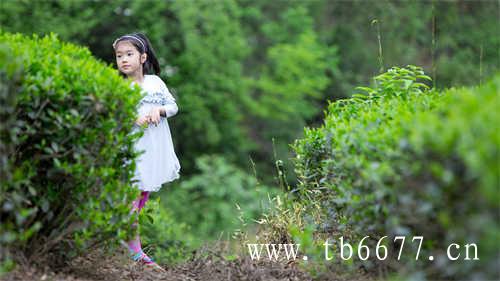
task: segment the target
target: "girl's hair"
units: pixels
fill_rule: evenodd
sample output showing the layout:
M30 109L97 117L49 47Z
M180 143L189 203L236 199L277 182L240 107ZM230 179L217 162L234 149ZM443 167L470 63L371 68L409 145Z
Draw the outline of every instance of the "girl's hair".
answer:
M158 75L160 74L160 66L154 51L149 40L144 34L140 33L133 33L131 34L127 34L120 37L116 39L113 43L113 48L116 53L116 46L119 42L124 41L128 41L137 48L140 54L147 53L147 58L143 65L143 75L151 73ZM125 76L125 74L120 71L121 76Z

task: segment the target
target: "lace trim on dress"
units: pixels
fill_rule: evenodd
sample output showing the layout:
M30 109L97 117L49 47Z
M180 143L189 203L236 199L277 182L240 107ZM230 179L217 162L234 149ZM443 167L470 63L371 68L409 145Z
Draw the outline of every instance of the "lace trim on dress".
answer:
M151 94L148 94L144 97L141 100L139 106L141 106L146 103L158 104L163 106L168 104L175 103L175 101L173 101L160 92L155 92Z

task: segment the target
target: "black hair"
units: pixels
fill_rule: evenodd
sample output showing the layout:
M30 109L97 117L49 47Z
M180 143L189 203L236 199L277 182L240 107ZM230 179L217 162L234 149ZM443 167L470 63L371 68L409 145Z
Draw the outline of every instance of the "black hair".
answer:
M150 42L148 38L142 33L138 32L124 35L115 40L113 47L116 53L116 43L123 41L129 41L133 45L134 45L141 55L146 52L147 58L143 65L143 75L152 73L158 75L160 74L160 68L158 60ZM119 72L121 76L125 77L126 75L120 71ZM141 41L137 40L139 37Z

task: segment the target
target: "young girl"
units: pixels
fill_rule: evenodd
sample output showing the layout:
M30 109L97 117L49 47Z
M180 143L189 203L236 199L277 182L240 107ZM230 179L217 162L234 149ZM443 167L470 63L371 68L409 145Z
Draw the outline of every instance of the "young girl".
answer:
M139 32L122 36L116 39L113 44L118 69L121 75L131 80L131 87L137 83L142 90L144 95L137 107L138 115L133 130L137 130L140 126L147 124L144 134L135 144L135 149L143 152L136 161L136 167L134 178L138 183L138 188L142 191L140 197L133 202L132 211L140 212L149 197L150 192L158 192L163 184L179 178L180 164L175 152L167 119L177 114L178 108L174 98L163 81L159 76L160 67L153 49L147 37ZM134 260L161 269L155 262L142 251L139 233L137 233L135 239L126 243ZM136 221L133 226L138 226Z

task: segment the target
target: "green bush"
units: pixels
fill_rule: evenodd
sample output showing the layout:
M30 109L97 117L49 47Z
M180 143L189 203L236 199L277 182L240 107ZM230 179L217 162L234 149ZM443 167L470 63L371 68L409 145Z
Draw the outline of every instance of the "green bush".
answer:
M132 219L129 215L130 203L138 194L138 190L131 185L136 155L133 149L133 142L141 133L131 133L136 112L135 107L141 95L138 89L130 89L129 84L120 77L114 69L95 59L87 48L61 42L54 33L42 38L0 32L0 84L1 146L0 225L0 262L9 262L9 251L23 252L32 262L48 252L63 258L74 257L80 250L117 240L109 238L127 238L132 234L122 229L129 229Z
M353 98L330 103L323 126L305 130L305 137L294 143L296 169L300 182L300 193L320 201L323 207L323 224L318 225L317 232L341 233L351 237L353 242L358 243L363 236L370 235L372 247L384 234L393 239L396 235L425 237L419 260L415 261L417 243L406 243L401 260L385 261L385 266L407 273L422 270L428 278L486 279L495 277L498 260L498 246L494 243L499 240L498 209L500 198L498 187L498 150L500 143L496 122L500 119L498 109L500 105L499 93L500 75L481 87L455 89L439 92L429 89L420 79L430 80L419 67L409 66L405 68L395 67L375 78L375 88L360 87L368 94L364 95L355 94ZM447 245L457 242L462 247L467 243L478 244L480 261L449 260L446 256ZM391 243L392 254L397 257L398 244ZM373 259L362 263L368 268L376 264ZM430 254L436 258L433 262L426 259Z

